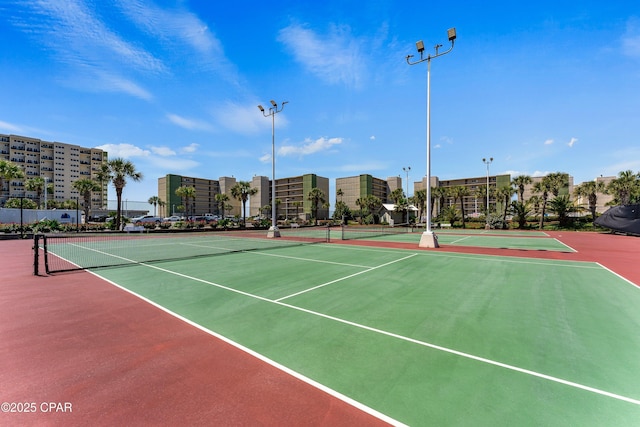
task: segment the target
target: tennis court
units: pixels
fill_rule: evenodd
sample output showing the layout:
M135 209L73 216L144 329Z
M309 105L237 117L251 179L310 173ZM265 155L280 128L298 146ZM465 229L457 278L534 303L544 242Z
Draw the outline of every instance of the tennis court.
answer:
M595 262L484 255L449 252L329 244L291 245L254 251L237 245L238 239L220 234L186 242L168 239L141 239L143 247L127 241L128 252L93 242L78 253L99 254L131 265L95 269L92 273L200 329L225 340L255 356L387 422L410 425L635 425L640 417L640 335L640 289L630 281ZM439 232L439 241L449 244L566 252L572 255L576 251L553 237L539 236L463 234ZM161 245L184 257L169 261L140 262L136 254L158 252ZM85 258L68 259L75 252L51 244L48 250L77 265L86 262ZM224 248L224 256L192 256L192 247ZM419 233L407 233L373 239L413 242L419 241Z

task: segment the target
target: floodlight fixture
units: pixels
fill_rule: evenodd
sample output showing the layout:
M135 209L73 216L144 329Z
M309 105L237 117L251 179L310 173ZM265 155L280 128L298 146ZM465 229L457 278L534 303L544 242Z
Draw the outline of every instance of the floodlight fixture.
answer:
M425 50L423 41L421 40L420 40L416 42L416 47L418 52L421 53Z
M270 102L273 106L274 107L278 108L277 107L277 103L273 100L270 101Z
M265 110L263 106L262 105L258 105L259 110L264 114Z
M447 33L448 35L448 40L452 42L456 39L456 31L455 27L453 28L448 29Z

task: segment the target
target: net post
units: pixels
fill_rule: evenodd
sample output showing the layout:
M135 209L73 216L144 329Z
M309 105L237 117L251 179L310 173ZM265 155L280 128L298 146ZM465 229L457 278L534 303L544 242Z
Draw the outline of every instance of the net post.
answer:
M47 239L46 235L42 234L41 236L43 243L43 252L44 258L45 270L46 274L50 274L48 259L48 252Z
M33 245L34 255L34 261L33 268L34 266L33 275L38 276L39 274L39 237L37 233L34 233L34 241Z
M343 224L341 224L341 240L345 240L345 225Z

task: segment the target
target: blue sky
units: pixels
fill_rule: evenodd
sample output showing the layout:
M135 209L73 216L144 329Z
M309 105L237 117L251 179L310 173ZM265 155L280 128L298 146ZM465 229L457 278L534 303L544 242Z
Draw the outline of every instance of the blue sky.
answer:
M112 157L129 158L144 175L144 181L126 185L124 198L144 201L157 193L157 178L170 173L214 179L225 175L248 181L255 175L271 176L271 119L263 117L256 105L289 101L275 121L276 178L312 173L330 178L333 203L334 178L368 173L381 178L400 175L405 180L404 167L410 167L411 184L426 174L426 63L409 67L404 57L415 52L415 42L422 39L431 54L436 43L448 46L446 29L456 26L457 38L453 52L431 61L432 174L444 179L486 175L482 157L494 157L489 172L537 175L560 171L573 175L576 183L628 170L640 171L640 6L633 1L443 2L405 1L247 1L243 2L152 0L0 0L0 88L0 132L106 149Z

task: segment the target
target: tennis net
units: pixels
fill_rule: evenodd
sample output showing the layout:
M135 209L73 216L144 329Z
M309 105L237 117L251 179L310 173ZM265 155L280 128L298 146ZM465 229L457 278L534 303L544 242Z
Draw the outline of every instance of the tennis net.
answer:
M304 233L299 231L289 233L281 231L281 238L267 238L266 231L199 232L157 234L103 234L97 233L75 234L40 234L34 236L34 274L39 274L42 261L47 274L77 270L176 260L260 250L268 250L329 241L328 229Z
M377 226L341 226L341 239L343 240L368 239L385 236L412 233L419 230L417 228L408 224L402 224L404 225L388 226L379 225Z

